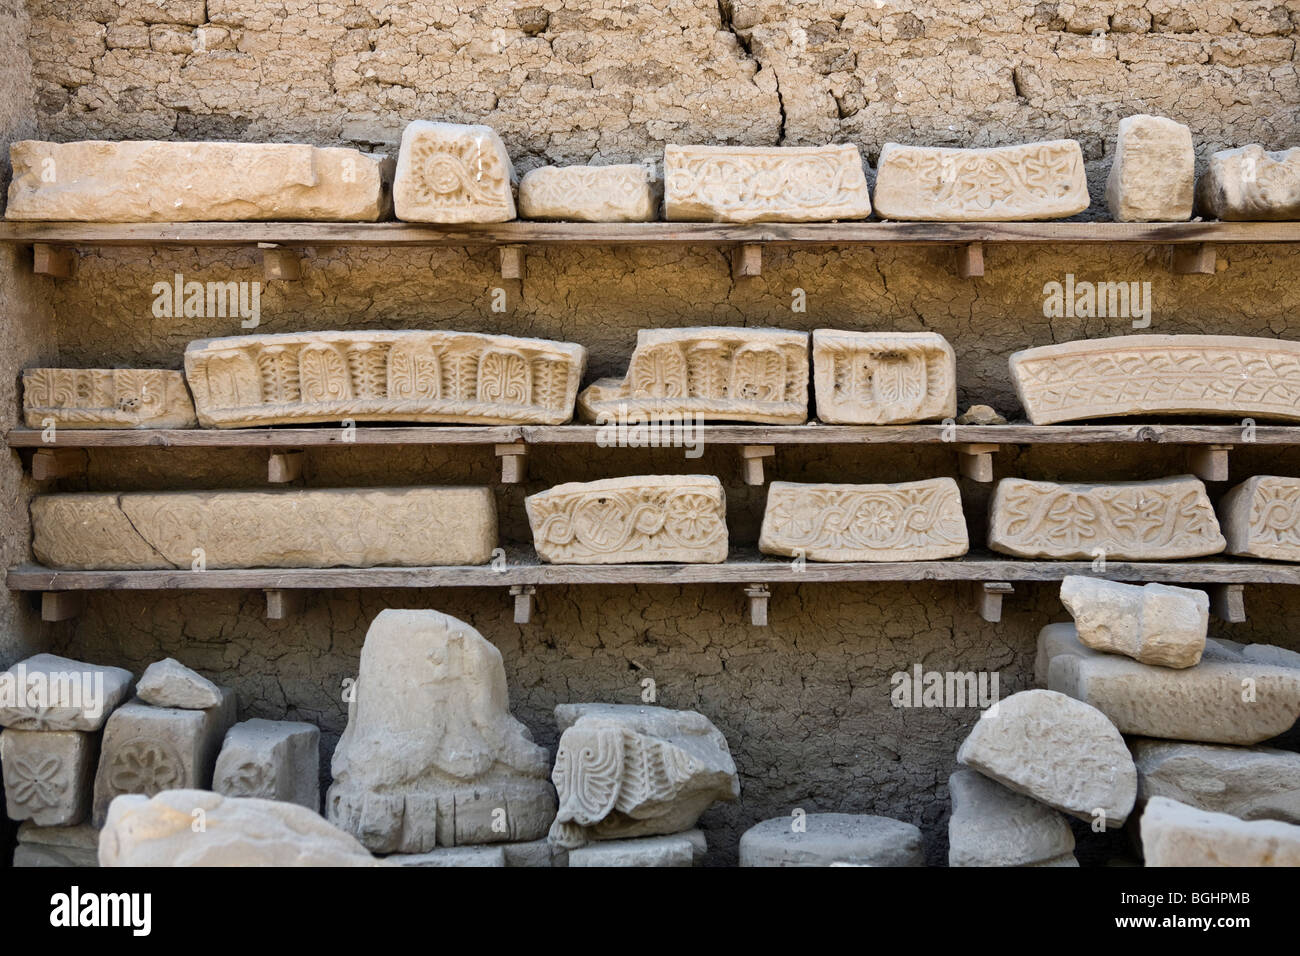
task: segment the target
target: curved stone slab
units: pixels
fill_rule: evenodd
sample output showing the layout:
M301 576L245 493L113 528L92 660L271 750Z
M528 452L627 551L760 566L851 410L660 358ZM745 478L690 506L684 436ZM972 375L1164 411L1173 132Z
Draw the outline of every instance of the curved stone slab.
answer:
M819 328L812 335L813 373L817 419L829 424L898 424L948 418L956 415L956 380L955 353L943 335L921 332L854 332Z
M22 372L24 421L29 428L44 428L51 421L58 427L85 429L140 428L194 428L197 422L192 400L182 372L153 369L104 369L30 368Z
M1076 341L1018 351L1010 357L1010 372L1019 398L1031 422L1038 425L1085 419L1149 414L1198 415L1241 418L1246 416L1300 422L1300 342L1254 337L1187 334L1122 336Z
M959 770L950 775L948 782L952 806L949 822L949 867L1008 867L1054 865L1078 866L1073 856L1075 840L1067 820L1052 808L1005 787L984 775L971 770Z
M1300 562L1300 478L1274 476L1255 476L1225 492L1218 505L1218 514L1226 540L1227 554L1283 561Z
M972 222L985 221L1018 221L1066 218L1086 210L1090 203L1081 148L1075 140L1056 140L1000 147L970 149L912 146L886 142L880 153L874 198L878 217L891 220Z
M486 125L465 125L417 120L409 123L403 132L394 181L393 195L396 217L405 221L449 224L505 222L514 219L516 213L513 195L516 173L501 137Z
M1106 186L1106 201L1113 220L1121 222L1185 221L1192 216L1195 176L1195 155L1192 135L1189 127L1164 117L1142 114L1124 118L1119 123L1115 151Z
M440 331L371 332L323 332L244 336L193 341L185 351L185 369L200 423L206 427L235 427L353 421L393 421L492 424L560 424L570 420L588 354L581 345L540 339Z
M1258 143L1243 147L1215 152L1211 155L1205 172L1197 183L1197 210L1208 217L1228 221L1283 221L1300 219L1300 146L1281 151L1265 151Z
M739 846L739 866L744 867L827 867L838 864L843 865L889 867L924 867L924 855L920 829L911 824L878 815L834 813L808 813L798 821L804 828L795 829L795 816L778 817L758 823L742 834Z
M531 170L523 176L519 188L519 214L524 219L597 222L621 222L652 221L657 218L659 184L650 168L635 163L604 166L545 166Z
M1300 867L1300 826L1272 820L1244 821L1230 815L1198 809L1165 797L1156 797L1148 802L1141 819L1140 832L1145 865L1149 867Z

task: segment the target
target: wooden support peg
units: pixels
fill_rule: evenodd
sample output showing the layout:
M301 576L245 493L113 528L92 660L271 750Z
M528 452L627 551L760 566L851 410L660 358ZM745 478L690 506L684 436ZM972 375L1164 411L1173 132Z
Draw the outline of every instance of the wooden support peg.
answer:
M1229 453L1233 446L1218 444L1194 446L1188 449L1188 470L1204 481L1227 481L1229 476Z
M522 280L524 276L524 247L520 245L504 245L499 248L499 256L500 272L502 280Z
M733 279L761 276L762 270L762 246L758 244L745 244L732 248L731 253L731 264Z
M305 453L299 449L292 451L280 451L270 453L268 460L268 472L267 479L269 483L288 483L299 479L302 475Z
M33 245L33 272L38 275L46 275L60 279L69 279L76 273L77 255L74 248L38 243Z
M273 243L258 243L259 247L262 251L264 278L268 281L278 280L283 281L292 281L301 279L301 261L299 253L294 250L281 247Z
M84 477L87 469L88 456L84 449L39 449L32 456L31 473L34 480L41 481L63 478Z
M992 455L1000 450L1000 445L992 443L957 443L959 471L965 477L978 482L991 482L993 478L993 466Z
M42 592L41 601L41 621L56 622L68 620L74 618L80 614L84 606L83 594L75 591L48 591Z
M265 589L266 607L266 620L285 620L298 615L305 609L307 595L305 591L300 589Z
M957 273L961 278L966 279L984 276L984 267L983 246L982 242L974 242L957 247Z
M534 605L534 599L537 588L533 585L513 585L509 590L514 599L514 624L526 624L530 623Z
M1170 267L1172 272L1179 275L1202 274L1215 275L1217 259L1215 245L1208 243L1180 244L1172 247Z
M768 626L768 609L771 592L767 585L761 584L752 584L744 589L748 600L751 626Z
M1009 582L983 582L976 585L976 598L977 610L981 618L987 622L996 623L1001 622L1002 606L1004 596L1014 593L1013 585Z
M1232 623L1241 623L1247 621L1244 603L1244 584L1220 584L1209 587L1210 610L1216 617L1225 622Z
M763 459L775 456L775 445L746 445L741 447L741 454L744 472L744 483L751 486L761 486L765 482Z
M528 448L526 444L522 442L517 443L495 444L495 454L501 458L501 480L503 484L519 484L527 479L527 460Z

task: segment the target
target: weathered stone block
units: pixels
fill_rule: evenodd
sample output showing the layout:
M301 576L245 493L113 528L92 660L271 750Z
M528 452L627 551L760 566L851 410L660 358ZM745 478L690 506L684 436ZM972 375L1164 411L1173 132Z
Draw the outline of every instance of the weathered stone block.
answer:
M1061 599L1074 619L1078 638L1086 646L1104 652L1122 654L1148 664L1177 668L1191 667L1199 662L1205 646L1209 612L1209 597L1204 591L1154 583L1138 586L1082 576L1072 575L1064 578L1060 592Z
M1167 118L1142 114L1120 120L1115 151L1106 186L1106 201L1112 217L1117 221L1185 221L1192 215L1195 183L1195 152L1190 128Z
M34 731L6 729L0 733L0 766L3 770L7 815L14 820L29 820L40 826L67 826L81 823L90 808L90 793L98 747L96 735L80 731Z
M88 824L46 827L37 825L30 821L25 821L19 826L18 843L14 853L14 867L98 867L98 846L99 830Z
M149 664L137 685L136 692L141 701L154 706L202 710L220 705L222 698L221 690L214 683L171 658Z
M959 770L951 775L948 782L952 805L949 823L949 867L1078 865L1073 856L1075 840L1068 821L1052 808L1009 789L975 771Z
M255 718L235 724L226 734L215 765L213 790L224 795L236 797L255 797L297 803L315 812L320 811L319 772L320 731L316 726L305 722L277 721Z
M50 419L58 427L86 429L131 428L193 428L198 424L189 391L180 372L154 369L100 369L32 368L22 372L24 419L29 428L44 428Z
M1300 753L1264 747L1249 748L1142 738L1131 741L1130 745L1138 772L1138 803L1142 804L1155 797L1166 797L1203 810L1224 813L1246 820L1269 819L1300 824Z
M891 332L858 332L818 329L812 335L813 375L818 420L833 424L897 424L947 418L956 415L956 383L955 352L943 336L933 333Z
M519 188L519 214L526 219L592 222L636 222L657 220L659 183L650 168L635 163L604 166L545 166L531 170L523 176Z
M1145 865L1149 867L1227 867L1300 866L1300 826L1271 820L1244 821L1230 815L1197 809L1164 797L1156 797L1148 802L1141 819L1141 837Z
M453 867L492 868L503 868L507 865L503 845L487 845L485 846L465 846L443 847L428 852L415 854L394 853L384 858L384 862L395 866L436 868Z
M505 222L514 219L516 213L513 195L516 173L505 146L498 134L488 126L415 121L404 129L398 158L393 193L396 217L404 221L452 224Z
M94 731L100 728L113 710L129 695L134 684L134 676L126 669L83 663L55 655L42 653L21 661L0 675L0 726L24 730L55 731Z
M836 813L810 813L798 818L792 816L772 818L753 826L742 835L739 846L739 865L743 867L826 867L837 864L889 867L898 866L914 867L925 865L920 831L916 826L882 816Z
M1279 220L1300 220L1300 147L1274 152L1266 151L1257 144L1211 153L1207 167L1197 184L1197 209L1204 216L1226 221Z
M681 833L624 840L610 840L594 843L569 851L567 865L571 867L692 867L707 850L704 834L697 829Z
M1253 477L1229 490L1219 501L1218 514L1226 541L1227 554L1294 562L1300 561L1300 478L1261 475Z

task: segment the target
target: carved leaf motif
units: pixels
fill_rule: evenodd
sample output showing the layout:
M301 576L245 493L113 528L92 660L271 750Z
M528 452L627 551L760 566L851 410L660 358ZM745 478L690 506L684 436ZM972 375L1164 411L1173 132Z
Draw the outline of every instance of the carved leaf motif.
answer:
M303 400L309 402L326 402L352 398L353 394L347 362L343 353L337 346L313 343L304 347L299 355L299 379Z
M37 754L27 758L15 759L14 775L18 781L10 790L10 795L16 804L35 810L56 806L67 788L69 781L61 778L63 760L55 754Z
M389 397L396 399L416 399L435 400L441 397L441 371L439 359L436 351L429 341L419 342L402 342L394 345L388 354L387 371L387 390Z
M729 398L751 401L777 402L784 398L786 386L784 358L778 349L762 346L746 345L738 349L732 363L732 375L728 393Z
M522 405L528 404L531 399L531 371L526 357L521 353L513 351L491 349L485 350L480 360L477 378L478 400L487 402Z
M680 398L688 395L688 372L687 361L681 347L673 342L660 345L638 348L634 354L634 360L629 371L631 393L634 398Z
M558 821L590 826L605 818L615 808L622 783L624 767L624 736L617 727L582 727L574 726L565 731L561 738L552 775L559 799Z

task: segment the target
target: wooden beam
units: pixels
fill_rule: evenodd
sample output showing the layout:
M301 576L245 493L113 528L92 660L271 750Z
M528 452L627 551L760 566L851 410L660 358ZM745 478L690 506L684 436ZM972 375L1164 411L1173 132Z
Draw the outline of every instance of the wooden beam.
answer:
M743 471L743 479L746 484L752 486L762 486L765 481L763 459L775 457L775 447L769 443L760 445L746 445L741 447L741 455Z
M957 273L960 278L968 279L985 275L983 248L983 242L973 242L957 247Z
M1001 621L1003 597L1014 593L1013 585L1009 582L1000 581L998 582L984 582L976 584L976 608L981 618L990 623L997 623Z
M535 585L513 585L509 590L514 599L514 624L528 624L531 620L534 604L536 589Z
M499 259L500 275L503 280L521 280L525 277L524 249L523 245L503 245L499 251Z
M762 272L762 246L758 244L745 244L731 248L731 266L733 279L747 278L760 276Z
M44 591L41 596L41 620L47 622L59 622L78 617L84 608L84 592L62 591Z
M270 453L268 457L267 481L276 484L293 482L301 478L306 454L300 450L287 450Z
M1219 619L1228 623L1240 623L1245 622L1247 618L1244 603L1244 584L1227 583L1214 585L1208 589L1210 600L1210 610Z
M77 252L70 247L49 245L44 243L35 243L33 247L33 273L39 275L45 275L59 279L69 279L75 274L77 263Z
M65 478L79 478L85 476L88 465L88 454L84 449L74 448L59 448L55 449L43 448L36 451L32 456L31 473L34 480L41 481Z
M751 626L767 626L769 605L771 594L769 587L765 584L756 583L750 585L744 589L748 600L750 622Z
M495 445L495 454L501 458L501 483L506 484L518 484L527 480L527 462L528 446L522 442L516 442Z
M300 589L291 589L269 588L264 590L266 602L266 611L265 616L267 620L284 620L301 615L306 606L307 593Z
M301 255L295 250L284 248L272 243L259 243L258 246L262 253L264 277L268 281L295 281L301 279Z
M1214 275L1217 267L1217 258L1215 246L1211 243L1201 243L1192 245L1171 246L1170 270L1175 274L1181 275L1202 274Z
M994 473L992 455L1000 450L1000 445L992 443L958 443L957 447L959 471L965 477L974 481L987 483L993 480Z
M1188 467L1190 472L1205 481L1227 481L1229 477L1229 454L1233 446L1229 445L1216 444L1189 448L1187 453Z

